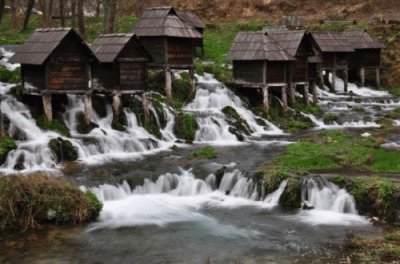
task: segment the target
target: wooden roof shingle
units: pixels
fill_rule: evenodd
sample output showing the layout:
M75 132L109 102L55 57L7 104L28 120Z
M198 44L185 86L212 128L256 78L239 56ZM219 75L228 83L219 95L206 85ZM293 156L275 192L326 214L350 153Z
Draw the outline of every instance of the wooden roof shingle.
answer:
M314 40L321 52L328 52L326 53L332 52L345 53L354 52L354 50L350 43L348 42L346 37L341 33L343 32L311 32L310 34L311 36Z
M203 36L194 28L181 19L177 14L173 7L156 7L154 8L148 8L144 10L138 23L134 26L133 31L139 37L163 36L172 37L186 38L199 39Z
M56 48L58 47L64 38L71 34L78 41L82 43L82 46L87 53L93 56L93 54L82 38L71 28L46 28L44 29L36 29L26 42L20 46L16 47L14 56L8 61L11 63L15 63L37 65L42 65Z
M207 27L205 25L201 20L195 13L187 11L178 11L177 13L179 17L183 20L188 24L195 28L199 28L203 29Z
M374 38L365 30L347 30L343 32L343 33L347 40L353 48L354 49L382 49L386 46Z
M305 36L305 31L303 30L289 30L285 27L268 27L263 29L263 32L273 39L292 56L296 56L297 51L300 46L301 42Z
M135 46L137 47L144 58L150 58L147 52L144 48L140 43L136 35L132 33L125 34L121 33L115 34L107 34L101 35L95 39L90 48L96 56L98 60L102 63L111 63L115 61L115 60L125 47L130 41L134 41Z
M288 53L271 38L261 32L239 32L229 52L228 57L231 60L257 60L280 61L287 61L296 60Z

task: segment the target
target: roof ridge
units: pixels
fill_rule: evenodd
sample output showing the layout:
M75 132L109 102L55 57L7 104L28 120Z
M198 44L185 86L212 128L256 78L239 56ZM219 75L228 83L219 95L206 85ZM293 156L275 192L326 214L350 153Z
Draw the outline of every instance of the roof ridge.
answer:
M56 28L38 28L34 31L37 32L45 32L60 31L68 31L72 30L72 27L58 27Z

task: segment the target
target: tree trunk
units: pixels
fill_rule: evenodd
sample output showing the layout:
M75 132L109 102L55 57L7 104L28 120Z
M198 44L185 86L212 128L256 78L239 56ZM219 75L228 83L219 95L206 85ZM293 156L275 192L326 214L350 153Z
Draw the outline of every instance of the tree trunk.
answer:
M61 27L65 27L65 14L64 10L65 6L64 4L64 0L59 0L59 4L60 18Z
M81 36L81 37L85 39L85 28L84 17L84 13L83 4L84 0L78 0L78 6L77 4L78 12L78 22L79 32Z
M14 28L18 27L17 26L17 13L15 0L10 0L11 12L11 26Z
M51 27L52 25L53 7L54 0L53 2L53 0L49 0L48 2L47 17L46 25L47 27Z
M104 33L108 32L107 31L107 25L109 12L110 4L110 0L103 0L103 4L104 16Z
M74 28L76 24L76 0L71 0L71 27Z
M5 0L0 0L0 24L1 22L3 17L5 5Z
M117 6L117 0L111 0L108 12L107 18L106 31L104 32L109 33L113 33L114 31L114 27L116 14Z
M101 0L97 0L96 5L95 15L96 19L99 19L100 15Z
M28 0L25 14L23 25L22 31L26 31L28 28L28 27L30 16L32 12L32 10L34 6L35 0Z

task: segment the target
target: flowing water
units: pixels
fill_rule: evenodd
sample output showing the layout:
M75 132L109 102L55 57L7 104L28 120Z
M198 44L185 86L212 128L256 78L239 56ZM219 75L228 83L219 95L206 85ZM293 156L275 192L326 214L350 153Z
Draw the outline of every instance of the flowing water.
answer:
M239 97L209 74L200 77L195 99L182 109L194 114L199 125L194 145L178 144L173 132L175 112L163 104L164 126L160 126L161 140L157 138L141 127L135 114L128 108L124 109L128 124L124 133L111 129L112 113L111 106L107 105L104 118L94 112L92 121L99 126L87 134L80 134L77 130L79 114L83 112L82 97L68 95L68 106L63 116L64 121L71 133L71 137L64 137L55 132L45 131L38 127L28 108L11 94L12 85L0 83L2 101L0 107L2 114L9 122L8 133L18 138L17 149L11 152L1 170L6 173L14 172L15 165L23 163L25 173L37 170L48 170L61 174L82 187L93 191L104 204L98 221L87 226L52 229L19 238L0 241L0 262L17 263L209 263L303 263L335 263L344 255L342 247L347 233L375 234L380 232L366 218L357 214L357 206L350 194L321 177L307 177L302 180L302 204L311 210L284 210L279 207L279 200L286 187L286 181L282 182L277 190L267 194L256 176L256 169L283 152L286 145L300 138L284 134L277 126L253 114ZM338 116L335 122L325 125L323 118L303 113L313 121L317 129L357 128L370 129L378 126L377 119L400 105L399 100L386 93L350 84L351 95L341 93L342 84L338 78L338 94L329 93L326 86L318 90L321 108ZM58 165L48 145L49 140L58 137L68 138L78 150L80 160L76 163ZM222 109L227 106L233 107L249 125L251 132L242 143L230 132L228 123ZM213 144L219 157L212 160L191 160L187 154L205 144ZM395 137L383 147L396 149L400 144L400 139ZM160 125L160 114L150 104L150 111ZM4 61L0 62L10 68L16 67ZM169 148L175 144L179 145L177 151ZM223 167L224 173L215 173Z

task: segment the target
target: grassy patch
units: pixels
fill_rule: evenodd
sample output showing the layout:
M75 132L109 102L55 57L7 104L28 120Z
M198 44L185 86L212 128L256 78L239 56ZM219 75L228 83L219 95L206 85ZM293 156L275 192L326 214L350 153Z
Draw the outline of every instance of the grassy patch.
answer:
M189 143L193 142L198 126L196 119L193 115L180 112L176 114L175 119L174 133L178 138L183 139Z
M190 159L213 159L218 157L218 156L214 148L210 146L206 146L192 152L188 155L189 160Z
M55 131L59 133L64 136L70 136L70 133L63 121L56 119L55 118L52 122L48 122L45 117L43 115L36 119L36 123L38 127L42 128L42 129Z
M13 71L8 70L7 68L1 65L0 66L0 82L9 83L20 83L21 79L20 74L20 68L17 69Z
M0 138L0 162L1 164L5 162L6 159L9 152L17 147L15 140L7 136Z
M332 113L326 113L323 118L324 123L327 124L331 124L337 121L338 121L338 116Z
M50 223L62 224L67 223L81 223L90 221L96 219L102 207L101 202L92 194L83 192L77 187L59 178L36 174L38 175L9 176L0 178L0 231L9 231L14 230L20 232L30 229L38 228L41 224Z

